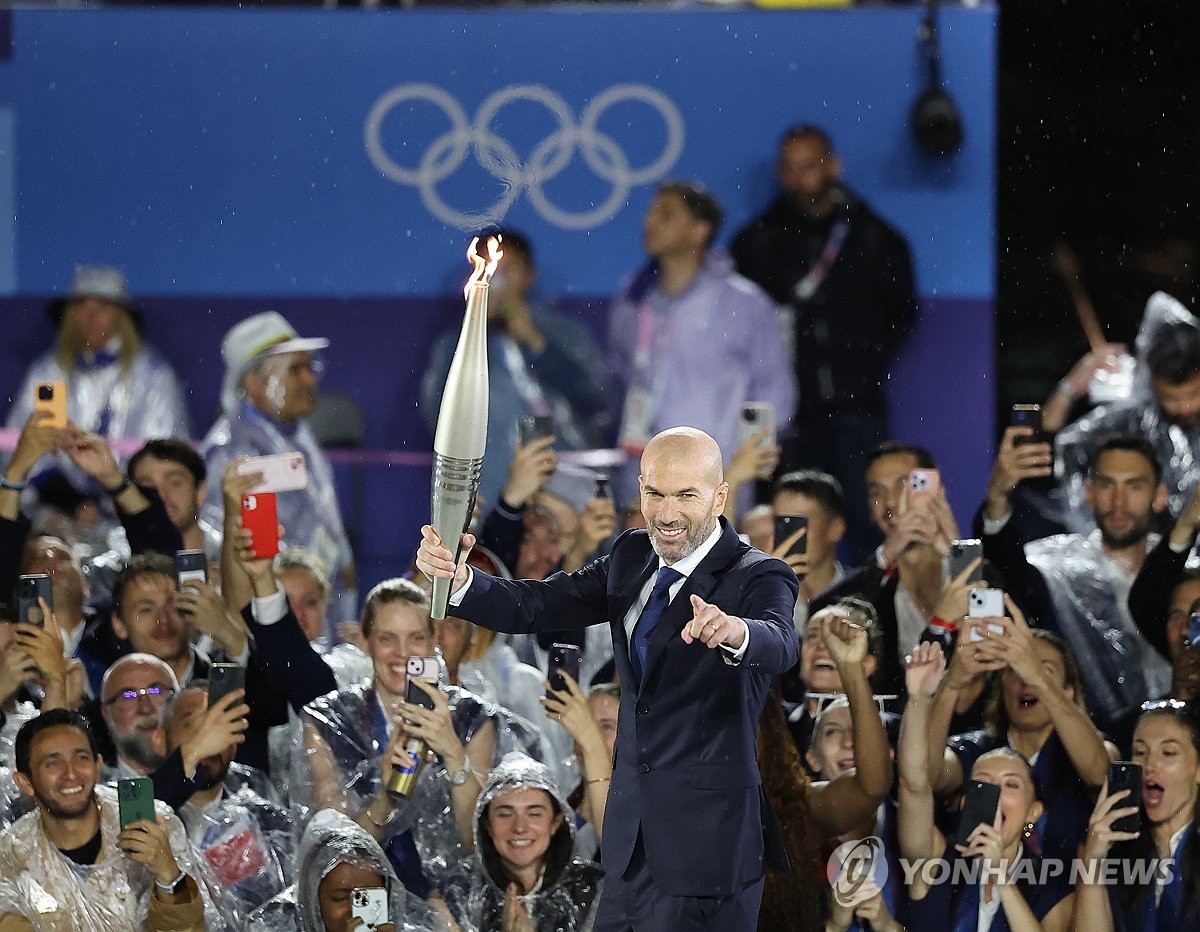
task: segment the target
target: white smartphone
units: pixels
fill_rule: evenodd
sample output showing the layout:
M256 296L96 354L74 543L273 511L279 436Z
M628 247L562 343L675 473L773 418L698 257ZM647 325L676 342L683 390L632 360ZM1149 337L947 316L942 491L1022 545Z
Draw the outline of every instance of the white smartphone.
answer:
M283 492L303 489L307 487L308 481L306 462L301 452L288 452L287 453L253 457L247 459L239 465L237 471L239 476L262 471L264 481L250 491L259 492Z
M970 588L968 598L968 619L978 619L1004 616L1004 590L987 588ZM983 640L983 636L979 632L976 627L970 626L968 638L973 641ZM1002 636L1005 628L996 624L989 624L987 629L997 636Z
M388 902L387 891L382 888L356 888L351 891L352 895L351 907L352 907L351 917L360 919L362 924L359 928L366 930L375 930L391 921L388 915Z
M742 405L739 420L739 447L745 443L749 438L760 431L767 430L768 434L759 442L759 446L774 446L776 442L776 421L774 405L768 402L748 402Z

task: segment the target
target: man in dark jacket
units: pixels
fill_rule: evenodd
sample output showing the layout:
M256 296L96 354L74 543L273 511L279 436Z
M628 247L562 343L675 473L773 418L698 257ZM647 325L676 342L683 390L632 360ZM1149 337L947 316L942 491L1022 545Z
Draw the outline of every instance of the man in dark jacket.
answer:
M771 206L736 235L731 251L739 273L761 286L780 307L788 320L799 398L790 436L784 440L779 472L812 466L832 473L849 489L865 474L867 453L888 437L884 383L899 346L913 328L917 307L910 251L904 239L841 184L842 163L824 130L810 124L789 128L781 138L776 171L781 190ZM848 497L851 542L860 550L870 538L870 521L853 494Z

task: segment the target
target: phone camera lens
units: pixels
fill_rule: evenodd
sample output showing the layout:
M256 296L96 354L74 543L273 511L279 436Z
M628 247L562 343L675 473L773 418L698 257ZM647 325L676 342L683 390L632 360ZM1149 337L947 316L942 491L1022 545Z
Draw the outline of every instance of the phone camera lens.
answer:
M38 388L38 398L42 401L51 401L54 397L54 390L52 385L40 385Z

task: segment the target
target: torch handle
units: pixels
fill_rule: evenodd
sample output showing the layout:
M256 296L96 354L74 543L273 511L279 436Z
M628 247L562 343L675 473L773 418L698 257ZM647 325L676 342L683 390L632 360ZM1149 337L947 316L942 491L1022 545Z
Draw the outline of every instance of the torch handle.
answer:
M461 459L435 454L431 486L431 525L438 534L445 546L453 552L457 562L461 536L469 526L479 486L483 458ZM431 612L433 619L445 618L453 579L435 578L433 582Z

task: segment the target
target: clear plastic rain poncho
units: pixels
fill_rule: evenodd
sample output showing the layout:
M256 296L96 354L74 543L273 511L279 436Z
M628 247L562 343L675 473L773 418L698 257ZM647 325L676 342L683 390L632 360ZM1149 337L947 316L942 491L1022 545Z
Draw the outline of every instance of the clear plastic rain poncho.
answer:
M1171 513L1178 515L1200 480L1200 424L1187 428L1166 420L1155 398L1147 357L1153 347L1175 328L1190 328L1200 331L1200 322L1176 300L1163 292L1156 292L1148 301L1136 341L1137 362L1132 393L1127 401L1099 406L1060 432L1055 441L1056 460L1055 471L1064 498L1061 515L1057 516L1069 530L1085 533L1096 525L1085 500L1085 486L1096 448L1105 437L1115 433L1132 434L1146 438L1156 452L1168 491Z
M426 903L409 895L396 876L378 843L349 817L335 810L327 809L314 814L305 829L299 844L295 885L262 906L250 916L246 926L247 932L325 932L326 926L321 916L318 893L321 881L339 864L349 863L375 871L382 875L388 893L389 915L395 922L396 932L441 932L448 927Z
M119 813L116 790L99 784L94 791L100 808L102 843L100 856L94 865L77 865L62 855L42 830L40 809L25 815L0 836L0 916L13 912L27 918L38 932L125 932L146 927L154 877L143 867L115 847L116 838L119 833ZM172 850L179 867L197 882L204 904L205 926L209 930L237 930L214 908L214 878L196 859L186 836L184 826L165 803L155 801L156 814L166 820Z
M246 787L231 795L223 793L211 807L205 809L187 802L179 813L195 851L205 862L223 891L225 899L239 917L245 918L255 909L280 893L294 881L293 872L295 860L297 827L289 811L268 801Z
M1061 630L1086 675L1084 681L1088 707L1103 729L1135 712L1144 701L1167 694L1171 684L1171 665L1145 640L1128 611L1127 599L1133 580L1107 558L1102 548L1098 529L1086 537L1075 534L1057 535L1025 544L1026 559L1045 577ZM1153 548L1158 536L1150 535L1146 549Z
M509 881L487 827L488 807L497 794L509 790L538 789L548 793L563 818L551 839L542 864L543 875L532 892L520 898L537 932L586 932L591 929L598 905L603 870L595 863L571 856L574 845L574 815L547 766L518 753L506 755L494 769L477 802L474 823L476 854L461 864L443 886L443 896L462 932L501 932L503 908Z
M13 778L15 771L15 741L17 733L25 723L37 717L39 712L35 705L28 701L17 701L12 709L6 713L4 725L0 730L0 832L31 807L31 803L20 791Z
M382 786L379 759L386 748L390 730L374 689L357 686L316 699L303 710L306 736L297 769L304 776L300 784L292 787L293 801L318 808L332 806L353 816L362 811ZM383 832L381 841L386 847L393 838L411 829L423 872L435 888L453 865L467 856L451 810L449 778L441 761L435 758L424 763L411 798L398 804L396 814ZM487 703L463 689L441 685L442 691L447 694L454 731L465 746L490 721L496 726L496 750L493 760L470 760L476 770L490 769L506 752L517 750L541 760L543 754L539 732L522 718L498 706ZM335 776L332 782L321 780L320 774L328 772L331 765ZM314 798L297 798L306 792Z
M35 387L41 381L66 381L68 394L68 416L80 427L110 439L125 438L145 439L190 436L188 415L178 379L169 363L156 350L144 344L126 373L112 352L98 353L96 363L77 365L70 377L59 367L54 349L44 353L32 363L8 413L6 426L20 430L32 413ZM71 478L83 477L64 456L60 461L71 466Z
M308 484L305 489L278 493L276 498L278 521L285 529L288 546L300 546L316 555L331 571L333 590L327 622L327 634L332 635L337 623L356 619L357 594L341 586L341 571L353 565L353 555L343 524L331 467L310 428L302 421L291 427L272 420L243 402L239 409L222 415L209 431L201 446L209 477L202 517L216 527L223 526L222 477L229 463L236 458L296 452L302 453L306 461Z

